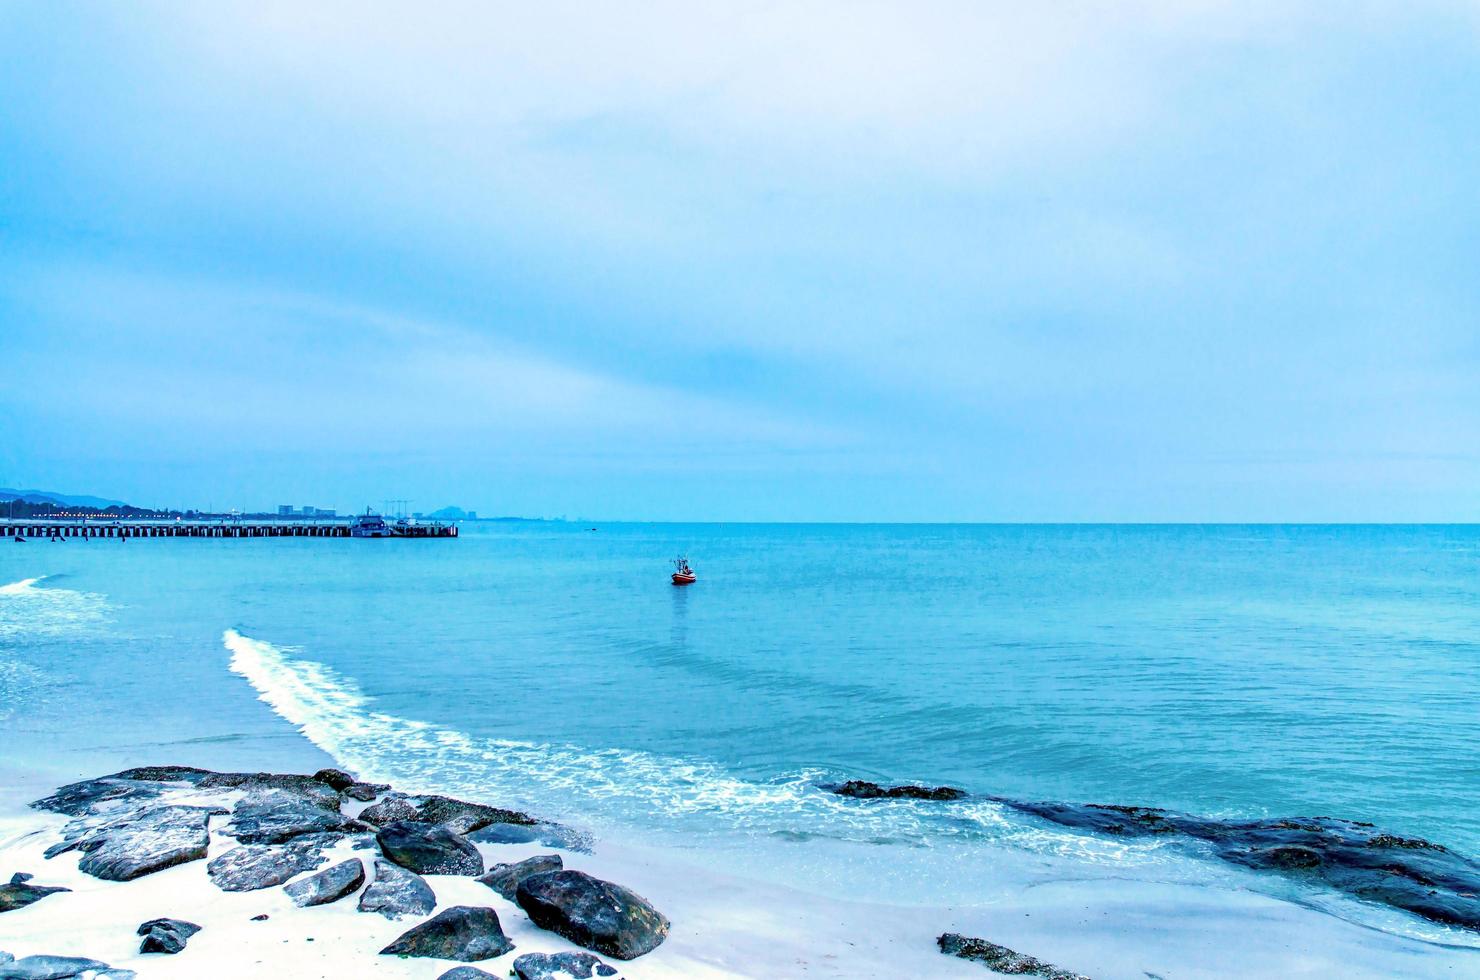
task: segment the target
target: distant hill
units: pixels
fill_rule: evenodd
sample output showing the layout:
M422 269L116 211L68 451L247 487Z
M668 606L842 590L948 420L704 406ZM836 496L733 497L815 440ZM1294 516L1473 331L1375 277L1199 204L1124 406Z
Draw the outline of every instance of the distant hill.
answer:
M456 506L448 506L429 513L424 517L435 520L477 520L477 511L468 511Z
M65 494L47 490L30 489L20 490L9 488L0 488L0 501L19 500L30 503L51 503L60 505L104 509L112 507L124 507L129 506L121 501L94 496Z

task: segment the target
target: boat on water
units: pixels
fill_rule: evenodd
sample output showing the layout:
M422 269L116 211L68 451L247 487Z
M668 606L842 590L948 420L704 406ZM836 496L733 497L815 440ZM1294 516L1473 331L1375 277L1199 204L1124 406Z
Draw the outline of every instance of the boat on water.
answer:
M697 577L689 565L688 559L683 555L674 560L675 570L672 574L672 584L677 585L686 585L696 583Z
M391 537L393 533L392 529L382 517L373 513L367 508L366 514L355 516L350 528L350 536L358 538L374 538Z

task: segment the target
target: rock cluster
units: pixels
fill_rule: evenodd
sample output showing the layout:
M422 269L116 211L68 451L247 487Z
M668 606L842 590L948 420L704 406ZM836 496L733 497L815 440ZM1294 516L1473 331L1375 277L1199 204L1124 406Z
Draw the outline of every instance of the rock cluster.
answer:
M1237 865L1306 879L1369 901L1385 904L1445 924L1480 930L1480 863L1432 842L1380 832L1370 824L1327 817L1244 820L1207 819L1154 808L1095 804L1026 803L998 800L1009 807L1067 827L1122 837L1179 836L1207 843L1219 858Z
M129 970L111 968L106 963L88 958L45 955L34 955L16 959L7 953L0 953L0 980L107 980L136 980L136 974Z
M224 891L244 892L280 886L296 905L305 907L335 902L359 892L358 909L394 919L425 916L436 910L436 896L422 875L471 875L521 907L535 923L594 951L629 960L661 944L670 925L645 899L616 884L564 869L560 855L545 854L485 871L482 855L466 835L514 841L546 840L556 846L589 841L571 830L511 810L439 796L410 796L330 768L310 776L266 773L219 773L188 767L141 767L65 786L31 806L71 816L47 856L80 851L79 869L102 879L126 881L183 863L205 859L208 878ZM413 926L381 951L385 954L477 962L513 951L494 908L455 905ZM514 975L530 979L613 977L617 972L589 953L533 954L518 958ZM117 980L131 975L95 961L29 957L23 961L3 960L0 979L87 976L89 971ZM142 953L180 954L199 927L178 919L154 919L139 926ZM0 911L18 908L61 890L29 885L29 875L18 875L0 890ZM344 846L377 850L368 887L365 864L356 856L325 867L329 852ZM225 817L217 829L236 844L210 856L212 819ZM448 979L487 976L470 967L448 973ZM350 801L368 803L357 815Z
M932 787L913 785L882 786L876 783L860 780L851 780L828 788L833 794L859 799L908 799L932 801L951 801L961 799L968 795L964 790L946 786Z

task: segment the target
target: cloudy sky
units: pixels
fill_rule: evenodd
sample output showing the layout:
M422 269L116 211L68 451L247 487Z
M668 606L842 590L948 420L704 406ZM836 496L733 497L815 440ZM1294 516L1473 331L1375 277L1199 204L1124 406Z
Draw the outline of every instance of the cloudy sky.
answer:
M0 482L161 504L265 507L287 501L348 509L394 497L502 514L739 520L1480 520L1480 1L1123 0L1052 3L364 3L118 4L0 0Z

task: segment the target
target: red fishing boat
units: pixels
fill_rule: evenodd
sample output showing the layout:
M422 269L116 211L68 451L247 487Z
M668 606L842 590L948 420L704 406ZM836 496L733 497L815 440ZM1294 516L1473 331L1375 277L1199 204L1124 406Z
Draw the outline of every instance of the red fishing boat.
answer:
M696 582L696 576L690 566L686 557L681 556L674 560L675 570L672 574L672 584L677 585L687 585Z

